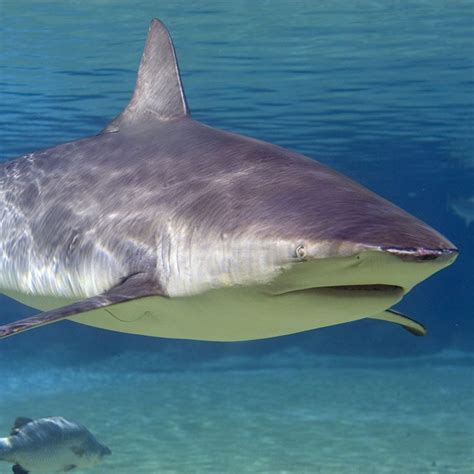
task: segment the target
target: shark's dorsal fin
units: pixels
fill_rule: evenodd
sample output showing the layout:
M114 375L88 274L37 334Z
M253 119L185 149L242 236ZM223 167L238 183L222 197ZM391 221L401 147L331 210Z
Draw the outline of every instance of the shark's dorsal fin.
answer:
M133 95L129 103L119 116L114 119L106 128L104 132L118 131L123 125L138 123L142 121L158 120L165 121L173 120L189 115L188 109L182 85L173 43L167 29L161 21L154 18L151 22L145 46L140 65Z
M12 428L10 434L12 436L18 433L22 427L29 423L33 421L33 419L26 417L17 417L15 420Z

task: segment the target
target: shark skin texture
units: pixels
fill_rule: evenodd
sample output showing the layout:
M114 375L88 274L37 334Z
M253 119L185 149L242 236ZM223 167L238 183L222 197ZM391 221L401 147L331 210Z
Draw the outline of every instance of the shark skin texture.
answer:
M427 333L421 324L390 308L417 284L453 262L459 253L454 244L423 222L360 185L316 161L274 145L210 127L191 119L171 38L162 22L152 19L132 98L124 110L99 134L26 155L0 164L0 291L22 303L44 311L36 316L0 326L0 339L65 319L111 330L152 336L222 341L250 340L288 334L368 318L399 324L417 336Z

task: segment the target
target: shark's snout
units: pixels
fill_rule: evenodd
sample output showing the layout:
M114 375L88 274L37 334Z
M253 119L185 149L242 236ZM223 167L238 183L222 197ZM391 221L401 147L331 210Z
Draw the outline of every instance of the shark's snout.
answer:
M456 259L459 253L458 249L454 247L450 248L438 248L434 249L432 248L390 247L382 248L382 250L398 257L403 260L410 261L424 262L425 261L436 260L440 263L450 264Z
M452 263L458 255L458 250L446 240L446 248L433 248L418 246L387 246L349 242L331 243L319 242L307 240L304 245L304 258L283 272L273 283L271 290L272 294L279 295L293 292L322 293L351 297L362 295L367 298L371 297L378 298L384 297L398 299L421 281Z

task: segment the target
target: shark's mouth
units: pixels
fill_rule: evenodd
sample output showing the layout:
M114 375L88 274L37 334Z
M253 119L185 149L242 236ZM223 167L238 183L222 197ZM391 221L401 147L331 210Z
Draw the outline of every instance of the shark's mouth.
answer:
M289 295L311 297L321 296L335 298L396 299L406 294L418 283L450 263L454 257L454 253L445 258L428 259L422 263L417 259L413 260L401 259L399 254L393 255L394 252L366 251L349 257L332 257L310 260L306 262L296 264L286 269L274 279L268 287L267 291L274 295Z
M320 290L328 289L336 291L340 290L343 291L364 291L385 292L398 291L403 289L399 286L382 284L367 284L365 285L348 285L332 286L318 287L313 290Z
M287 292L292 294L299 293L325 293L346 294L351 293L355 295L360 294L378 296L399 293L403 293L403 288L395 285L379 284L361 284L356 285L346 285L324 286L294 290ZM283 296L286 293L282 293Z

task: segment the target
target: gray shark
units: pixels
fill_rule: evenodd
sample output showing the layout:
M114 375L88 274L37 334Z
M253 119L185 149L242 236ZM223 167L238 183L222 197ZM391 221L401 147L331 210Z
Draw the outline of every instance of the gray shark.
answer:
M259 339L343 323L369 317L399 324L418 336L426 332L421 324L389 308L421 281L453 262L458 252L454 245L432 228L358 184L315 161L272 144L215 129L193 120L189 113L170 36L161 21L152 20L132 97L126 108L100 134L26 155L0 165L0 288L3 293L44 313L0 327L1 338L64 319L111 330L161 337L224 341Z

